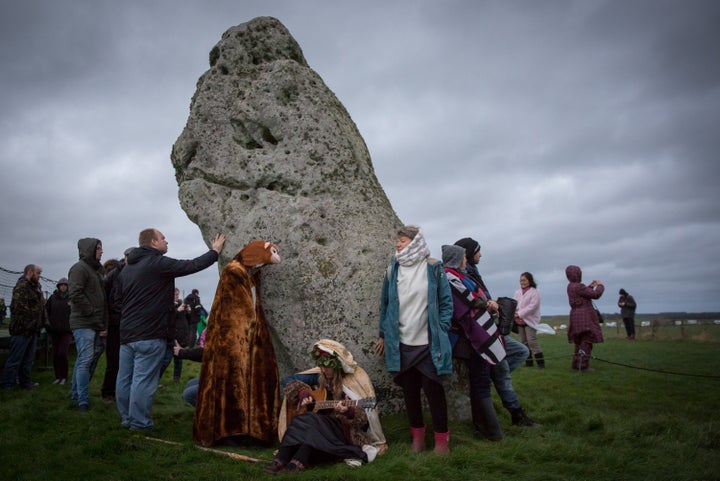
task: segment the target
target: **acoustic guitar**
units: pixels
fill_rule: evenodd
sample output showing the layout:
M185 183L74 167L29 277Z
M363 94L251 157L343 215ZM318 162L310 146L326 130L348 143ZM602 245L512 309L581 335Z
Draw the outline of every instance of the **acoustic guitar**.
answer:
M365 409L371 409L376 407L377 403L376 397L371 397L354 400L353 399L333 400L327 400L327 393L324 388L313 390L304 383L294 382L293 391L286 396L286 421L288 427L294 417L307 412L316 412L328 409L333 409L338 402L342 402L346 406L353 406ZM308 390L315 402L304 406L298 406L299 401L298 396L300 389ZM308 406L312 407L312 411L308 411Z
M317 388L319 389L310 392L310 393L314 400L313 412L316 412L327 409L333 409L338 402L341 402L348 407L355 406L364 409L371 409L376 407L377 403L376 397L371 397L354 400L348 398L340 400L327 400L327 394L325 388ZM307 412L307 406L301 406L301 410L304 407Z

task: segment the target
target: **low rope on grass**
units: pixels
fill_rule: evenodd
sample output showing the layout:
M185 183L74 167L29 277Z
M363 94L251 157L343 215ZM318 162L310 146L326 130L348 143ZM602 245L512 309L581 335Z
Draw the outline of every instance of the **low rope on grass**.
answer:
M242 461L258 463L260 462L265 463L269 461L240 454L216 449L208 448L196 445L194 446L199 449L204 451L222 455L229 457L233 459ZM152 437L144 436L139 436L140 439L144 439L155 442L177 446L181 446L182 444L178 442L175 442Z
M720 375L711 375L671 371L660 369L653 369L612 361L594 356L590 355L589 358L600 362L623 367L657 373L691 377L697 377L711 379L720 379ZM547 361L551 360L573 358L572 354L568 355L554 356L543 358ZM586 354L582 351L578 353L582 356Z
M664 374L692 377L698 377L712 379L720 379L720 376L716 375L710 375L690 373L684 373L664 370L658 369L653 369L630 365L628 364L620 363L607 360L594 356L590 356L590 358L597 361L628 368Z

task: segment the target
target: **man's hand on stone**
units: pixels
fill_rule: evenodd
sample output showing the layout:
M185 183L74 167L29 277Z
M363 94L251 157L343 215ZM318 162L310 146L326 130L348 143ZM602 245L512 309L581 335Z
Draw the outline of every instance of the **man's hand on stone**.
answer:
M219 254L222 252L226 239L225 235L221 233L217 233L214 237L211 242L211 246L212 250L214 250Z

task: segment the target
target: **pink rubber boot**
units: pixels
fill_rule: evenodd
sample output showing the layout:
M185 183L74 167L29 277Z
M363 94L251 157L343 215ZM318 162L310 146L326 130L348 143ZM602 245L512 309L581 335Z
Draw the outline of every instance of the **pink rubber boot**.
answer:
M434 452L438 454L449 454L449 445L448 447L450 431L449 430L445 433L439 433L435 432L434 435L435 439Z
M412 452L417 453L424 451L426 449L425 440L426 427L424 426L420 428L415 428L411 427L412 440L412 444L411 448Z

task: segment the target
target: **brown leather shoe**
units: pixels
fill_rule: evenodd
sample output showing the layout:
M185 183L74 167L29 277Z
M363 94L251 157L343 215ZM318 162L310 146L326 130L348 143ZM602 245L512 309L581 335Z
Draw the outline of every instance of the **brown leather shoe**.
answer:
M286 464L281 461L277 458L274 458L271 462L271 463L267 465L262 468L265 472L273 474L277 474L279 472L284 468Z
M297 460L293 459L278 473L281 474L290 474L304 471L308 469L308 467L302 463Z

